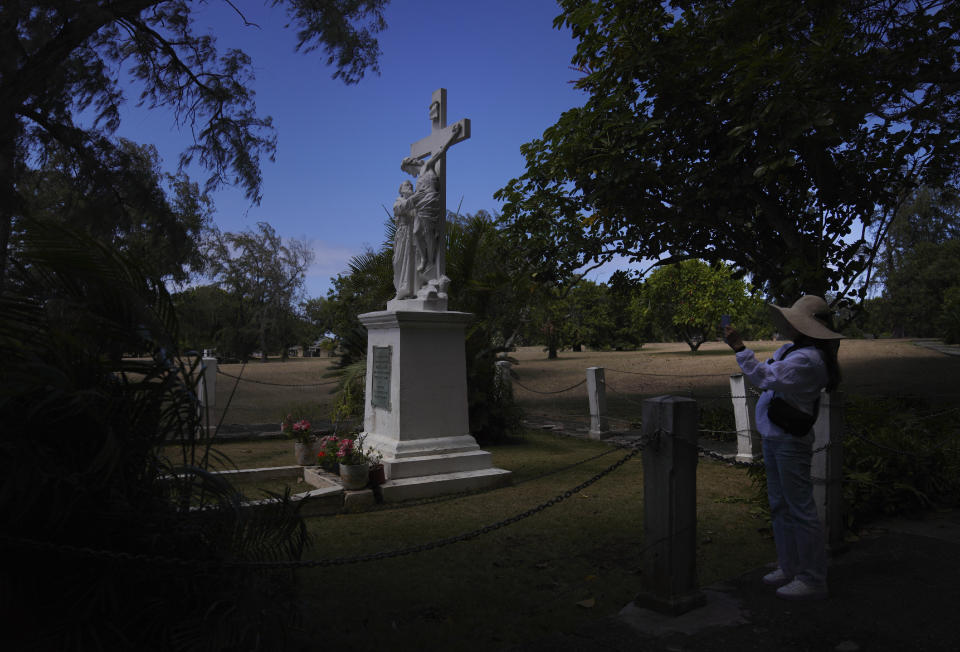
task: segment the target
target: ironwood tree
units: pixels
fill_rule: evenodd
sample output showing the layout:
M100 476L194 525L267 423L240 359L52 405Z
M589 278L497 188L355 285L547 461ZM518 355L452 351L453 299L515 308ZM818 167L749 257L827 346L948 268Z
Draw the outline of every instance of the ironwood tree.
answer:
M123 188L123 174L114 163L121 146L112 135L120 124L120 108L127 88L139 88L139 101L151 108L164 108L172 112L177 126L193 130L195 142L180 156L181 167L194 161L210 172L204 187L208 191L224 183L238 183L253 202L260 198L262 157L272 157L277 145L269 117L258 116L250 83L253 77L251 59L240 50L217 51L214 35L198 33L192 20L195 4L186 0L100 0L84 2L65 0L5 0L0 6L0 290L6 282L11 235L29 208L22 185L36 158L54 149L84 177L96 178L99 188ZM336 77L349 84L357 82L367 70L378 71L379 46L373 35L385 27L382 12L387 0L271 0L271 6L284 8L296 30L296 48L303 51L322 50Z
M304 300L303 291L306 272L313 260L313 253L306 241L298 239L282 239L267 222L257 222L257 231L249 230L237 233L222 233L214 228L205 246L208 273L227 294L229 308L224 340L231 354L244 358L258 348L262 353L261 360L266 361L270 350L280 349L282 358L286 358L289 345L298 343L299 317L295 314L300 303Z

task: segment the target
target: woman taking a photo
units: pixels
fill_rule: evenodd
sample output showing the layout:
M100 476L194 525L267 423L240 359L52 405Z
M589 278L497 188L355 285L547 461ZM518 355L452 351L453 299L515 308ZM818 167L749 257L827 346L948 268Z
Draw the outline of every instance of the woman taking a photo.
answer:
M769 503L779 566L763 578L764 583L780 587L775 594L783 599L804 600L827 598L827 559L824 534L813 497L811 466L813 436L812 428L818 414L821 389L832 391L840 381L837 352L841 335L833 331L831 314L823 297L803 296L787 309L768 304L773 321L781 335L793 341L779 348L767 362L760 362L732 326L725 326L724 339L736 353L736 359L747 380L763 392L756 405L756 428L761 433Z

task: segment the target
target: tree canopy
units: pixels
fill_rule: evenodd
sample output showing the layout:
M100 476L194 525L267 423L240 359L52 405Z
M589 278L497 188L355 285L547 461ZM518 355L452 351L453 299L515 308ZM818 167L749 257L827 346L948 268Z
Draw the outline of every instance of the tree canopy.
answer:
M151 108L164 107L173 113L177 126L191 129L196 140L181 156L181 167L195 160L211 173L205 184L207 191L227 182L241 185L251 200L259 200L261 156L273 157L276 144L269 117L258 117L250 84L253 74L250 58L240 50L218 52L213 35L198 34L192 20L193 4L185 0L100 0L80 3L65 0L7 1L0 4L0 290L5 282L10 241L15 221L29 209L21 183L38 156L55 149L86 177L98 177L99 188L121 188L124 179L111 164L120 146L112 136L119 125L125 85L140 88L139 101ZM388 0L271 0L272 6L284 6L296 30L296 49L306 51L321 49L334 69L333 76L351 84L358 81L367 69L377 70L379 47L374 34L385 27L381 11Z
M512 250L488 212L482 210L472 215L459 216L448 212L446 234L446 272L451 280L449 290L449 309L471 313L473 318L466 332L467 379L469 415L471 432L480 439L489 440L502 436L517 426L516 414L497 383L494 364L509 348L520 331L523 311L529 295L527 278L509 273ZM357 314L383 310L387 301L395 296L392 261L395 224L388 221L384 243L377 251L370 249L350 260L348 271L332 279L332 287L323 301L311 301L307 311L316 326L333 334L337 341L342 366L357 365L367 351L366 330L361 326ZM357 395L363 395L362 381L357 389Z
M737 0L728 3L647 0L560 0L563 11L554 24L570 28L579 43L573 63L584 75L575 83L590 95L584 106L569 110L538 139L523 146L527 172L500 190L505 227L527 248L529 260L559 258L570 270L618 254L667 263L693 258L730 261L739 274L748 273L772 298L788 302L803 293L864 294L861 279L899 206L922 184L939 188L955 185L960 147L960 4L941 0Z
M213 229L206 245L207 271L227 293L228 303L232 303L231 322L225 326L221 338L231 354L244 358L258 347L266 361L269 350L279 348L285 359L289 345L297 343L299 319L294 311L301 301L306 272L313 260L313 253L305 241L296 239L283 240L267 222L259 222L256 230L222 234Z
M741 324L762 304L744 281L733 277L729 268L723 264L711 265L699 260L688 260L662 267L652 273L635 296L631 304L639 330L649 329L661 336L679 336L694 352L704 342L717 336L722 315L728 315L742 332Z
M121 138L97 171L73 166L72 154L54 143L40 158L42 165L23 174L18 185L25 207L24 213L34 218L60 222L82 230L138 261L143 271L152 278L185 281L191 272L198 272L204 266L199 247L205 229L209 226L213 209L209 198L183 173L175 175L162 172L156 148L151 145L142 146Z

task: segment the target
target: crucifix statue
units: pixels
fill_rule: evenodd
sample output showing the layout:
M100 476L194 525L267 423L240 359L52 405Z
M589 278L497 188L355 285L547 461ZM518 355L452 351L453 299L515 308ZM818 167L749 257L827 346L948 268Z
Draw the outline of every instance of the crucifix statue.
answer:
M470 137L470 120L463 119L450 126L446 125L446 88L434 91L429 110L431 125L430 135L412 144L410 154L401 161L401 169L416 177L416 185L411 192L408 182L401 186L400 194L394 205L394 216L397 223L397 233L394 251L394 284L397 291L396 300L410 299L441 300L445 303L449 279L445 274L446 191L445 182L445 154L449 147Z

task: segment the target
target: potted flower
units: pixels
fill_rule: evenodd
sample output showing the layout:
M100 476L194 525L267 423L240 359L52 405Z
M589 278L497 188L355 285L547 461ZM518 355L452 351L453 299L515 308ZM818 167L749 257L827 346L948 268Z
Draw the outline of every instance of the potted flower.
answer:
M316 464L328 472L339 473L339 463L337 454L339 450L341 439L334 435L328 435L319 439Z
M316 443L316 436L312 433L310 422L305 419L295 420L293 416L289 414L283 419L281 426L281 430L288 437L294 440L294 451L297 464L305 466L315 463L316 455L315 449Z
M350 438L341 438L337 444L336 455L339 465L339 472L344 489L350 490L363 489L369 481L369 461L368 452L363 450L363 435L354 440Z
M382 462L382 454L371 447L367 448L367 457L369 465L369 481L372 487L381 485L386 481L385 472L385 468Z

